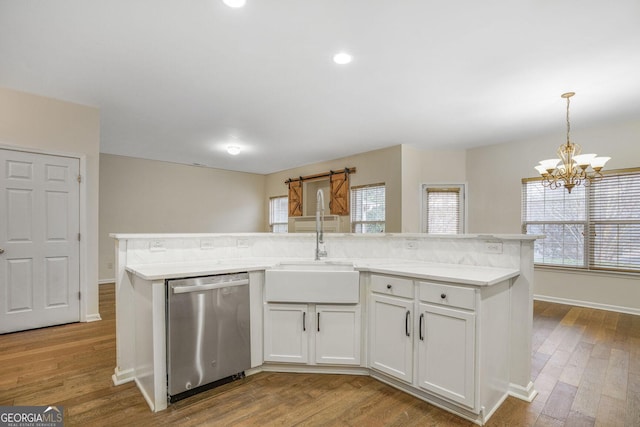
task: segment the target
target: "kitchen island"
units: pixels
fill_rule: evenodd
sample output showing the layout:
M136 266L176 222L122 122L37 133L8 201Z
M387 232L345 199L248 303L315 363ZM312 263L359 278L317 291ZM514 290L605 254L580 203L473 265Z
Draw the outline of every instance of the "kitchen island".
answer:
M532 314L533 236L507 235L465 235L452 237L397 234L370 236L339 234L326 236L328 256L324 263L348 263L359 273L359 297L348 304L328 304L324 301L285 301L267 299L269 283L264 274L284 262L309 262L313 251L314 235L235 234L115 235L118 273L116 291L117 340L118 364L113 377L116 385L134 379L154 412L166 408L165 279L245 272L249 273L251 324L251 373L262 370L346 373L369 375L482 425L509 394L531 402L536 393L530 380L530 361ZM300 320L313 319L313 333L292 328Z

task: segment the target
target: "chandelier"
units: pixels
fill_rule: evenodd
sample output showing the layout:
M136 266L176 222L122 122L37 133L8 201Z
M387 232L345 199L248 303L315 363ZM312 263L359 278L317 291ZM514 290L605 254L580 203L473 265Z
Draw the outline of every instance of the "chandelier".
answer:
M599 157L595 154L581 154L581 146L570 141L570 131L569 110L570 98L576 94L573 91L560 95L567 100L566 114L567 130L567 135L566 144L562 144L557 151L558 158L543 160L535 168L542 177L542 182L544 186L553 189L564 186L570 194L574 187L579 185L583 182L587 185L602 178L601 170L610 157Z

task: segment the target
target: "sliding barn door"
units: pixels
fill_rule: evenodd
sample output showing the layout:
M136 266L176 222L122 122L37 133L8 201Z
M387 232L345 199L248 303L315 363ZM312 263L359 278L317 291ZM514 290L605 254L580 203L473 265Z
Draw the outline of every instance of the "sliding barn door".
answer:
M0 149L0 325L0 333L4 333L79 321L80 310L79 297L79 159Z
M349 215L350 209L349 197L350 193L349 184L349 175L346 171L341 173L333 173L330 178L330 213L333 215Z
M297 181L293 181L289 182L289 193L288 197L289 209L288 215L291 217L302 216L303 190L303 184L301 180Z

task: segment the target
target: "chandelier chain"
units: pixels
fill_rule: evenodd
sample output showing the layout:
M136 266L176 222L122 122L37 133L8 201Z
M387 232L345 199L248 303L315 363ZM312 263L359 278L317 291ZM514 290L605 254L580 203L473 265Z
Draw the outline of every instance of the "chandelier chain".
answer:
M571 142L570 141L570 120L569 116L570 106L570 97L567 97L566 117L567 127L567 143Z

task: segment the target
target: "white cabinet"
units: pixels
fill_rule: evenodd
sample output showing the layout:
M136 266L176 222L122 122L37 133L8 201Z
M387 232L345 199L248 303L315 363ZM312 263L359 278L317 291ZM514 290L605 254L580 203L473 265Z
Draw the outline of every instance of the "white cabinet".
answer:
M369 367L410 384L413 388L417 388L471 408L475 408L476 364L476 324L475 320L476 294L473 288L425 282L415 282L409 279L382 275L371 275L369 305Z
M426 390L470 407L474 406L475 389L476 307L476 291L472 288L428 282L417 282L419 316L418 321L418 386Z
M361 311L359 304L339 305L317 304L290 304L266 303L265 307L264 328L264 360L270 362L283 362L307 364L359 365L361 357L360 351L361 345L360 331L361 327ZM309 354L316 356L311 361Z
M322 364L359 365L361 344L360 332L361 328L360 315L360 305L345 305L341 306L327 305L315 305L316 312L315 319L316 323L315 336L315 363Z
M308 304L275 304L271 303L265 305L264 328L264 360L277 362L308 363Z
M418 384L421 388L470 407L474 407L475 363L475 314L472 312L444 307L431 304L419 303L418 348Z
M412 280L398 277L373 274L370 279L369 318L369 367L378 370L408 383L412 383L413 375L413 339L414 285Z
M411 382L413 373L412 315L413 309L413 300L384 295L372 294L370 298L369 337L369 366L390 375L407 382Z

